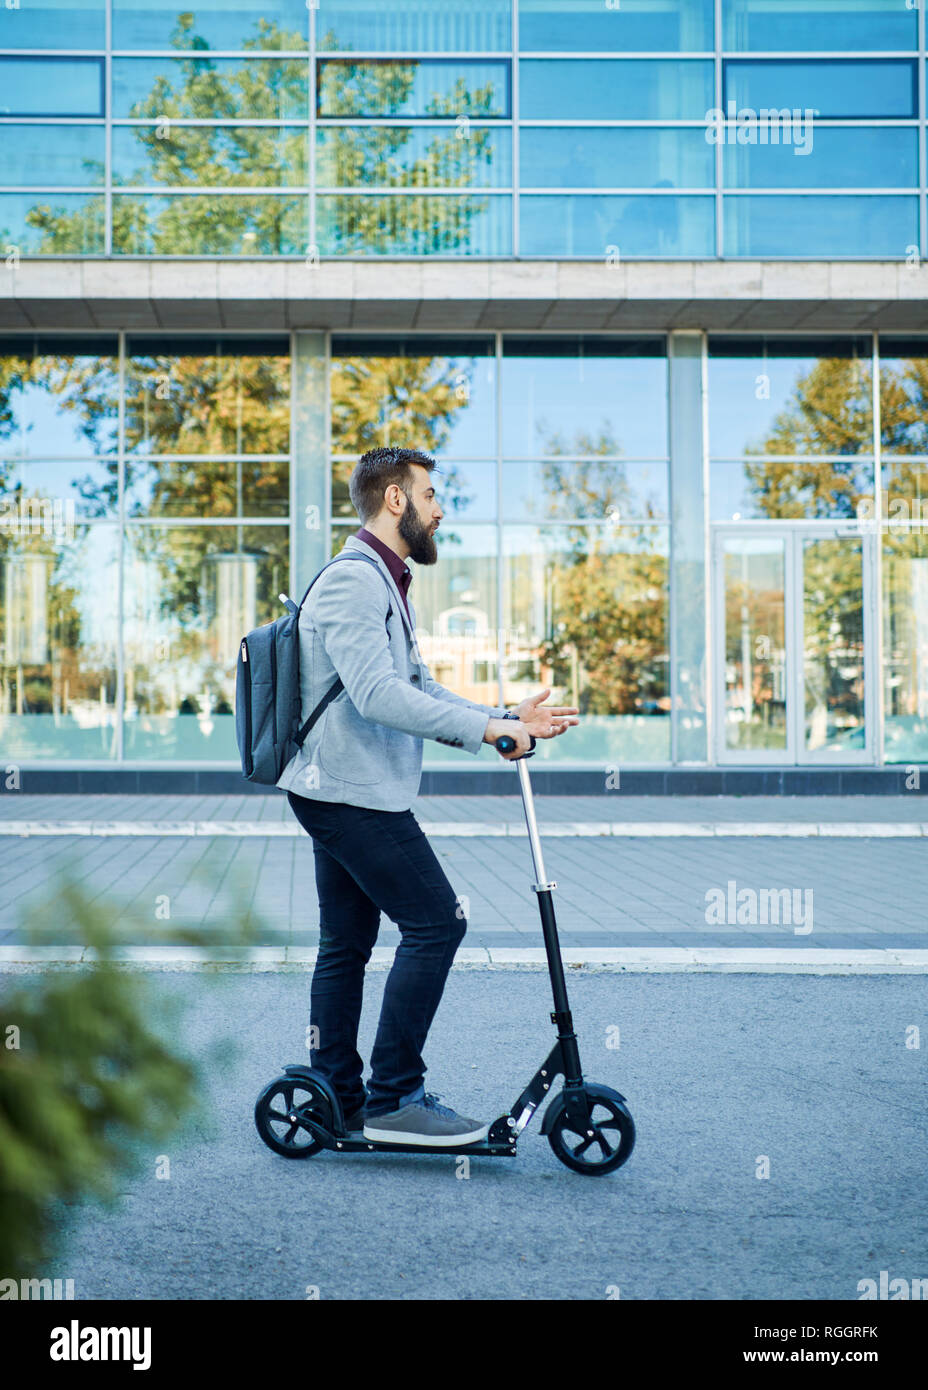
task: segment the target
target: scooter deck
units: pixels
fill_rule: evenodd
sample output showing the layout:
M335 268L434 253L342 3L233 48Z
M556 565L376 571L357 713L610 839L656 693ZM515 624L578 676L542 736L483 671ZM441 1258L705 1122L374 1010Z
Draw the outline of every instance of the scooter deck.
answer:
M453 1155L494 1156L516 1156L516 1144L492 1142L486 1139L462 1146L433 1146L413 1144L398 1144L364 1139L361 1130L344 1137L337 1137L328 1147L337 1152L393 1152L415 1154L420 1153Z

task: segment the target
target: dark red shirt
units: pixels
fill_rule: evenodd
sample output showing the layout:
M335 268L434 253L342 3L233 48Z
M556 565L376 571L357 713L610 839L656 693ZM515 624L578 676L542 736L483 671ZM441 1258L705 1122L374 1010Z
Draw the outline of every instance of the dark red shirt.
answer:
M356 533L356 537L370 546L378 553L385 562L400 592L408 617L412 623L407 597L407 593L412 577L411 572L400 556L376 536L363 527Z

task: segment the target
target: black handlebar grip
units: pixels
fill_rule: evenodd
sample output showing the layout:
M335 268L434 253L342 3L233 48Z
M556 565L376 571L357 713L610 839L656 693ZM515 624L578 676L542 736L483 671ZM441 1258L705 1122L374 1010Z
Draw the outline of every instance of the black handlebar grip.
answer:
M498 751L502 754L507 754L513 751L517 746L515 739L508 735L501 735L495 741L495 745ZM528 757L532 756L536 743L535 737L530 735L530 747L529 751L521 755L521 757Z

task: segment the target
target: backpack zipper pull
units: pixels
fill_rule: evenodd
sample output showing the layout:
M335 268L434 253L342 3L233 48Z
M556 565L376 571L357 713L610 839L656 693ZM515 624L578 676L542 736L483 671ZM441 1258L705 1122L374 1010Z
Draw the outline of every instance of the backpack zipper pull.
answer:
M247 646L244 640L241 645L241 655L243 663L248 663L248 657Z

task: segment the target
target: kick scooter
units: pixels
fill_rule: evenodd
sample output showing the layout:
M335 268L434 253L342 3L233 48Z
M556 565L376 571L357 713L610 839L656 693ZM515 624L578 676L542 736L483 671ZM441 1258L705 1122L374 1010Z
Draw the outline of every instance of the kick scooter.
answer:
M552 898L557 883L546 878L531 786L524 759L534 754L534 737L529 751L511 762L516 762L535 874L534 890L537 896L555 1007L550 1016L558 1037L549 1055L508 1112L492 1122L486 1139L458 1146L393 1143L365 1140L361 1131L347 1133L340 1101L325 1076L303 1064L289 1065L261 1091L255 1106L255 1122L260 1137L275 1153L290 1158L306 1158L325 1148L341 1153L384 1152L462 1154L493 1157L515 1157L517 1140L540 1104L551 1094L556 1077L564 1077L563 1089L548 1103L541 1126L556 1157L571 1170L586 1175L603 1175L620 1167L630 1157L635 1141L635 1127L624 1097L612 1088L584 1081L569 1004ZM512 752L516 746L514 738L503 734L494 743L500 753Z

